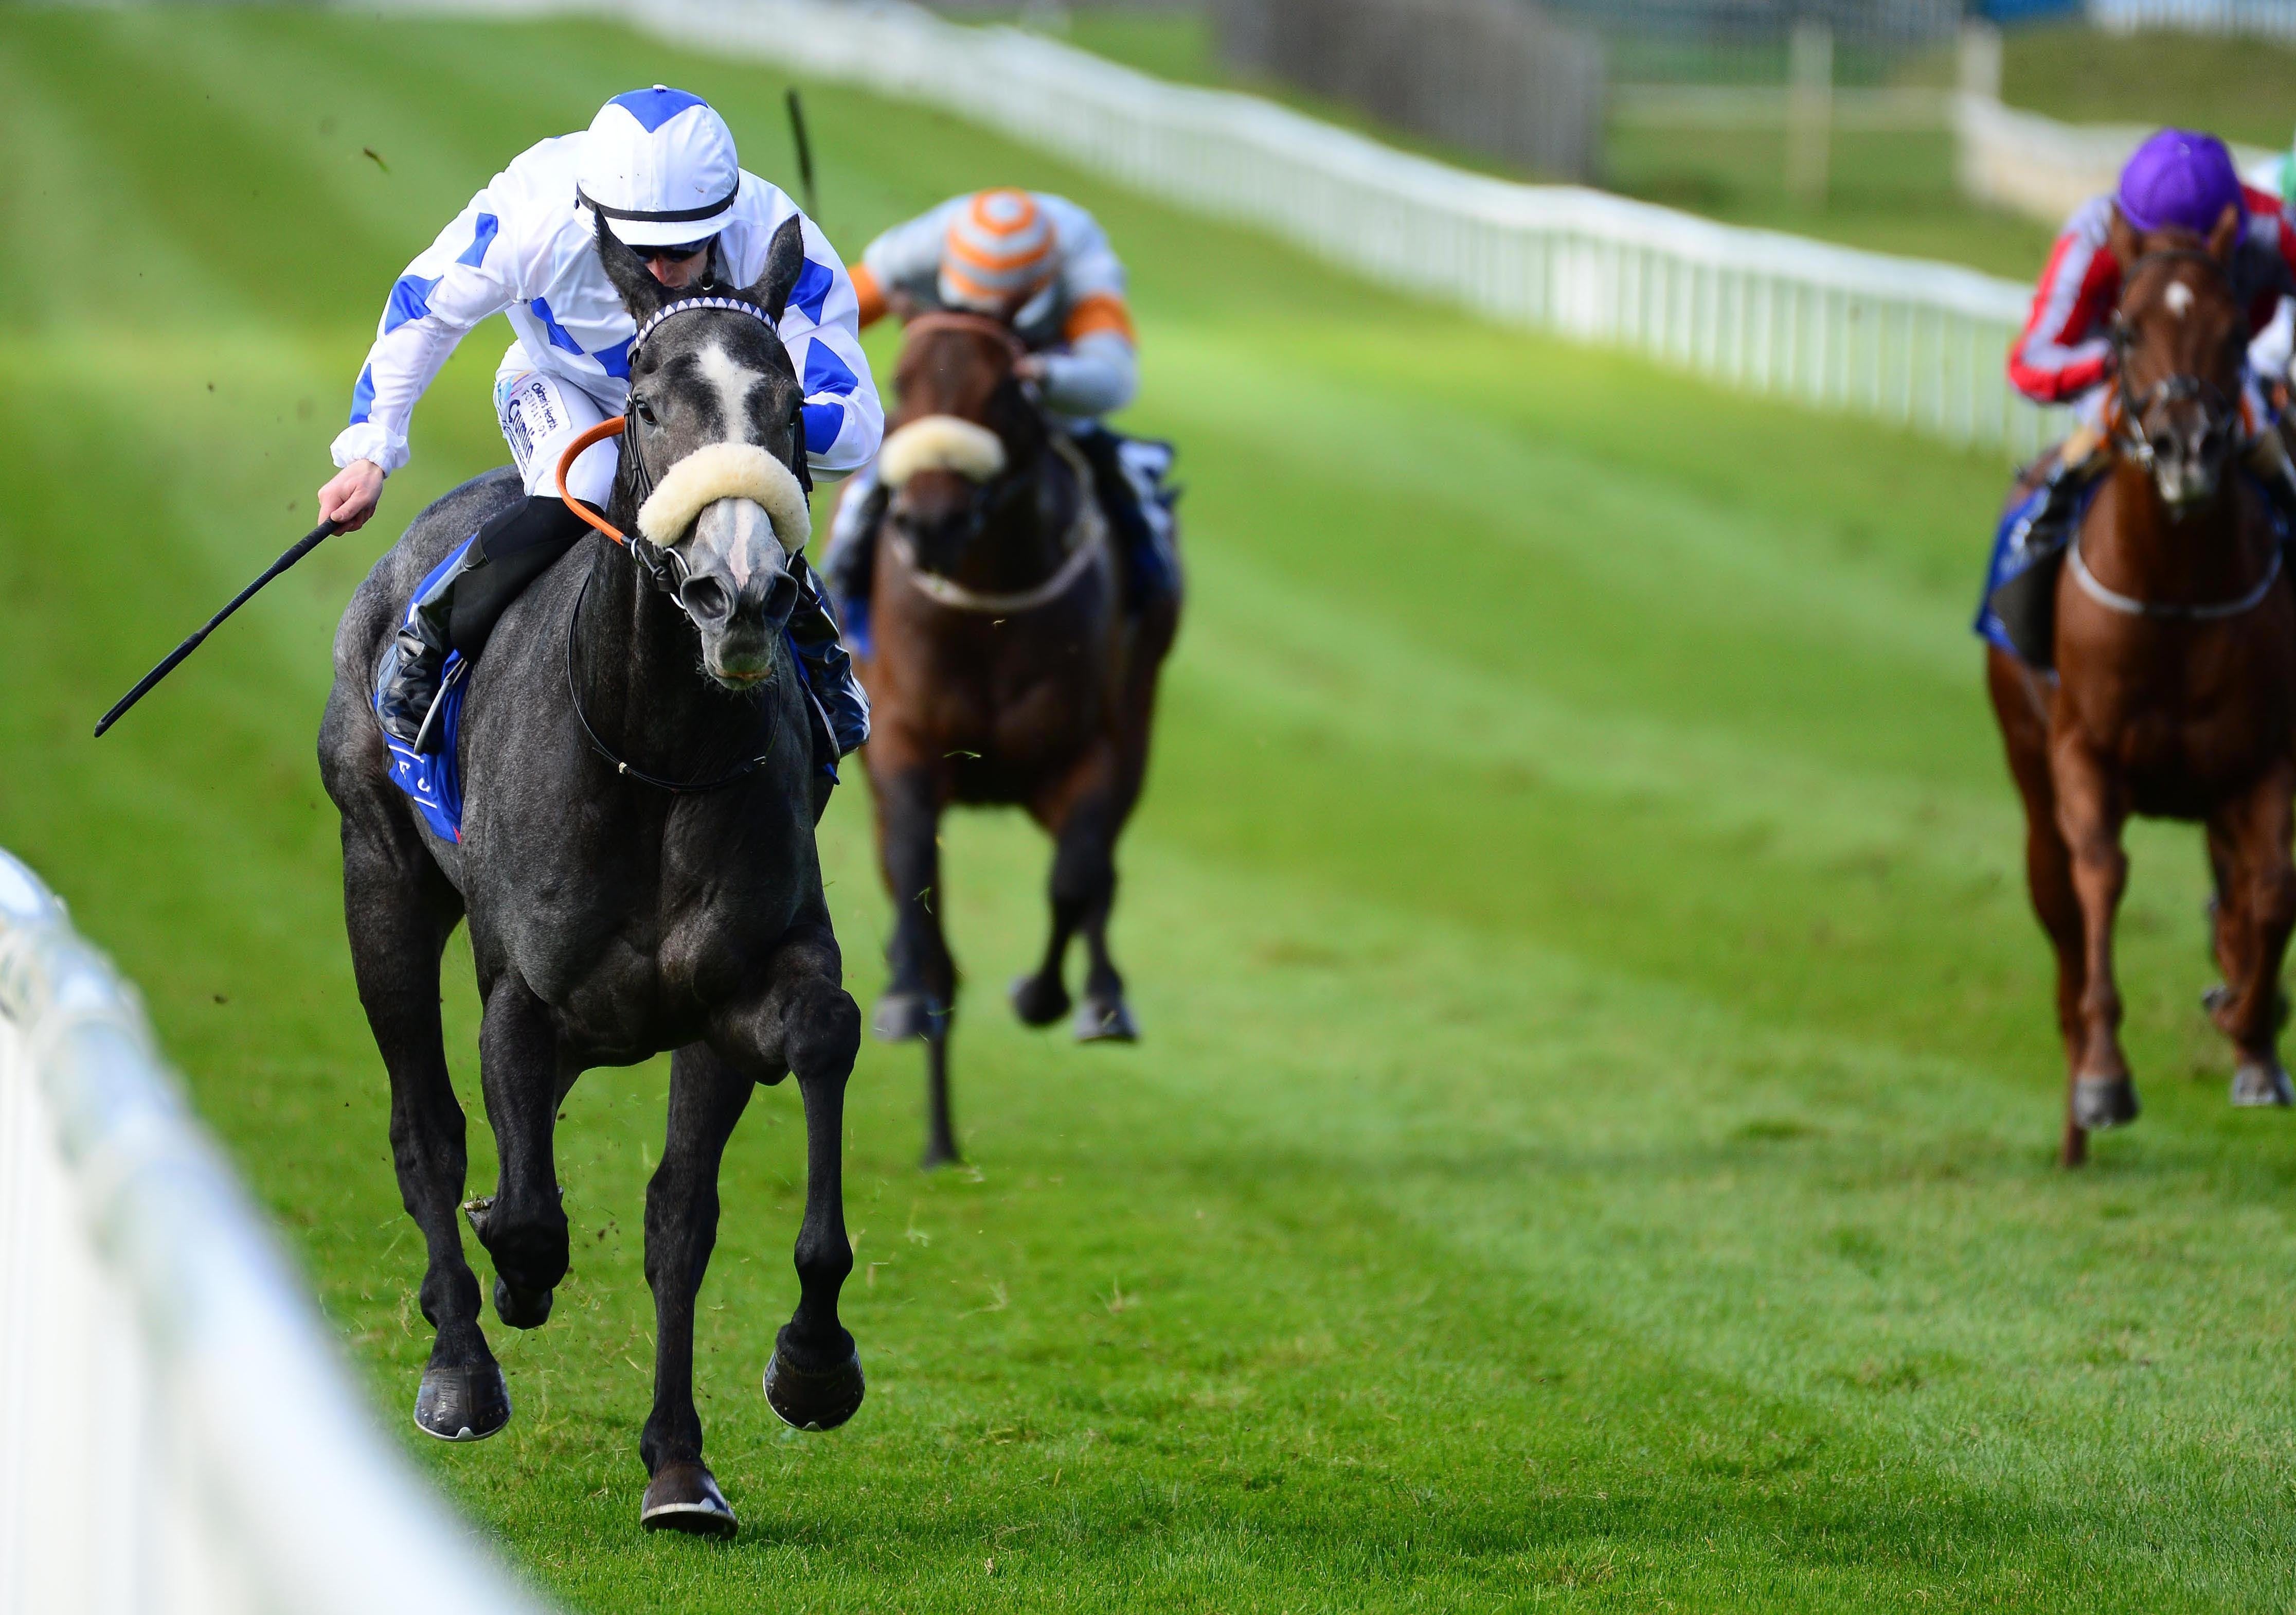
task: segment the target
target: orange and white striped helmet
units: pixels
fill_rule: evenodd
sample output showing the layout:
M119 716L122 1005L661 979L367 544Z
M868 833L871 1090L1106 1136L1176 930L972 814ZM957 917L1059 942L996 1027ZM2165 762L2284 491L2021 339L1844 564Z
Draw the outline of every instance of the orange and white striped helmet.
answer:
M939 282L940 300L948 306L988 311L1009 311L1039 290L1054 275L1055 241L1051 219L1029 193L1012 187L980 191L955 210L946 231Z

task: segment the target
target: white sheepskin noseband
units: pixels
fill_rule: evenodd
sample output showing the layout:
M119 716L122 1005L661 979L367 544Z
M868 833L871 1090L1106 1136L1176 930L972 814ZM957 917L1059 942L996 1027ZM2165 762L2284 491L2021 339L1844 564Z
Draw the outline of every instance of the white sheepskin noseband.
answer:
M654 544L667 549L685 539L703 508L723 498L748 498L766 509L782 548L794 555L808 540L811 529L810 512L800 486L790 468L758 445L728 441L706 445L678 461L661 479L637 513L639 532Z
M919 473L937 470L954 471L976 482L986 482L1004 469L1006 457L1003 443L994 433L972 422L949 415L927 416L905 424L884 440L878 458L879 482L897 490Z

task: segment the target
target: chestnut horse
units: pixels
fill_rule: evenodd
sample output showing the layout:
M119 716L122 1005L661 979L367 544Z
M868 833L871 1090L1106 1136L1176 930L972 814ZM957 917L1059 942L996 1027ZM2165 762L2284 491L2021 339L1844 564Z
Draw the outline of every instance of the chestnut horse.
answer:
M878 1038L926 1042L929 1111L927 1166L957 1159L948 1099L947 1046L958 974L941 929L939 821L951 803L1021 805L1054 838L1049 939L1037 970L1013 982L1009 997L1026 1025L1049 1026L1071 1008L1062 968L1071 937L1082 932L1088 960L1074 1029L1078 1041L1133 1041L1137 1032L1105 938L1115 891L1114 846L1144 784L1159 672L1177 629L1177 599L1128 614L1119 559L1086 460L1031 400L1014 371L1021 349L1004 324L984 317L939 311L910 321L895 376L896 405L878 465L884 499L872 583L873 647L857 664L873 708L865 759L873 787L882 870L898 915L888 949L890 980L872 1022Z
M2130 813L2202 822L2217 889L2212 945L2226 984L2208 995L2208 1010L2237 1051L2234 1105L2288 1105L2294 1096L2277 1054L2279 973L2296 911L2291 815L2296 777L2296 601L2281 573L2280 540L2259 490L2235 472L2247 323L2226 271L2236 223L2230 210L2206 243L2181 230L2141 235L2116 216L2111 248L2126 268L2124 303L2113 333L2119 369L2108 416L2110 466L2070 544L2055 589L2054 676L1989 648L1988 688L2028 818L2027 863L2032 902L2058 955L2057 1010L2068 1056L2068 1102L2062 1155L2067 1166L2085 1160L2087 1132L2135 1120L2138 1101L2117 1032L2123 1009L2113 976L2112 927L2128 874L2120 832Z

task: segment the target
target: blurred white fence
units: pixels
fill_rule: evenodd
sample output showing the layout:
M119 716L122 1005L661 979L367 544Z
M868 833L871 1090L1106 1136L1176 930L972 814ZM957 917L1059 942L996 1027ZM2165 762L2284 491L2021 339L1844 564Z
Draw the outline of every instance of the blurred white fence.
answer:
M512 14L576 11L615 18L701 53L741 54L941 107L1184 206L1275 233L1319 256L1414 296L1461 305L1499 321L1632 350L1739 387L1897 421L1944 438L2030 451L2051 436L2056 423L2007 389L2002 363L2030 297L2028 287L1971 270L1729 226L1588 189L1510 183L1407 153L1254 96L1161 81L1031 33L955 26L898 0L357 0L359 9Z
M2113 31L2127 32L2152 29L2272 37L2296 41L2296 0L2087 0L2087 12L2093 23Z
M25 1615L448 1615L537 1611L382 1439L345 1377L327 1333L226 1167L199 1130L156 1056L137 1001L102 959L74 934L61 905L18 861L0 852L0 1611Z

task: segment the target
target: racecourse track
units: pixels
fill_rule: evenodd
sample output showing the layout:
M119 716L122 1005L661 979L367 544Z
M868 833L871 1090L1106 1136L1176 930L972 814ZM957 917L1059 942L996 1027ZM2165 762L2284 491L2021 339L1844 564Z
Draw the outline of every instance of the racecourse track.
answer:
M999 990L1037 945L1044 852L1013 819L961 819L948 836L951 932L971 976L957 1037L969 1170L920 1175L916 1051L867 1048L849 1116L850 1322L872 1375L869 1404L844 1432L800 1438L774 1424L757 1380L791 1299L800 1140L793 1092L764 1093L734 1143L698 1356L711 1457L745 1524L730 1548L642 1537L635 1526L652 1321L640 1268L641 1189L662 1133L664 1068L593 1074L567 1102L560 1149L578 1253L545 1331L496 1331L519 1411L501 1439L415 1455L517 1562L577 1608L617 1610L2284 1607L2296 1593L2289 1281L2296 1268L2290 1118L2228 1109L2224 1046L2202 1020L2201 853L2189 833L2140 832L2124 969L2145 1116L2076 1177L2051 1166L2061 1095L2042 943L2020 891L2019 827L1964 624L2004 466L1871 426L1747 401L1644 366L1501 331L1341 278L1248 233L1202 224L931 114L808 85L826 227L843 248L957 188L1011 181L1064 189L1099 210L1135 268L1147 386L1130 424L1182 443L1192 595L1146 804L1126 845L1119 935L1147 1041L1086 1051L1013 1025ZM635 82L684 84L726 109L755 169L787 173L779 76L587 25L463 25L203 8L0 13L0 838L45 872L137 981L204 1114L291 1239L393 1429L403 1429L428 1335L412 1312L420 1252L391 1182L382 1075L352 992L337 907L335 830L311 757L335 614L386 535L334 540L98 745L87 725L147 663L299 531L381 297L403 262L505 157ZM487 399L501 326L474 336L433 391L386 519L502 457ZM872 994L885 914L857 782L823 831L852 985ZM466 950L456 944L447 1023L485 1186Z

